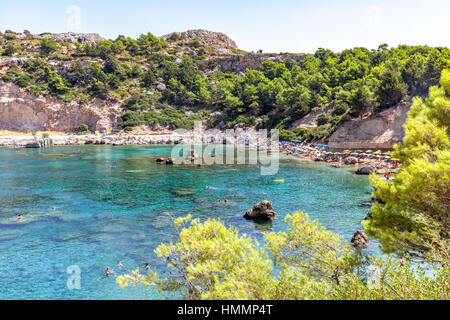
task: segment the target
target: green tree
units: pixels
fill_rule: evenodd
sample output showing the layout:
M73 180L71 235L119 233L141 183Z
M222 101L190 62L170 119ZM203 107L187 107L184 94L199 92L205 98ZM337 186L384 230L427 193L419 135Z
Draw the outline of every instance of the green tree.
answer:
M379 75L380 85L378 89L378 93L380 101L382 107L391 107L395 105L406 95L407 91L407 86L403 79L397 62L391 62L382 67Z
M49 54L54 52L57 51L58 47L58 45L56 41L52 39L45 39L45 38L40 41L40 46L41 52L46 53L44 54Z
M75 128L74 129L75 132L78 133L84 133L89 131L88 125L87 125L83 123L84 124L81 124Z
M369 234L378 238L386 252L395 252L401 255L417 256L424 259L429 258L433 261L449 264L450 198L450 141L449 137L450 119L450 72L448 68L443 72L441 80L441 87L431 87L428 98L424 101L420 98L415 98L408 115L405 125L405 137L403 143L396 145L394 156L404 162L394 181L387 181L380 178L375 175L371 176L371 182L376 190L374 194L379 201L372 209L372 218L363 223Z

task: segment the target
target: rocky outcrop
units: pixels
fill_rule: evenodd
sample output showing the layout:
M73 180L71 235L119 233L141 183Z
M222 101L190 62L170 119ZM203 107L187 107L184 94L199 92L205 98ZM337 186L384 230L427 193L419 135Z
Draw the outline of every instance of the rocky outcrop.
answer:
M72 43L91 44L106 40L97 33L77 33L69 32L67 33L44 34L39 36L34 36L38 39L52 39L58 42L63 43Z
M368 236L362 231L361 230L357 230L353 236L351 240L353 247L360 249L364 249L368 247L370 243Z
M358 159L354 157L347 157L343 159L344 164L349 165L353 165L357 163Z
M401 102L401 103L378 114L374 115L362 120L352 120L345 123L328 139L328 144L330 148L349 149L391 149L394 144L401 142L404 136L404 131L403 124L404 124L412 102Z
M95 99L90 103L86 105L73 102L68 103L53 97L36 96L29 93L13 84L0 81L0 129L24 131L24 130L72 132L74 128L82 123L88 124L90 131L109 132L116 126L117 118L122 112L122 110L119 103L108 105L101 100Z
M265 200L257 204L251 209L246 212L245 211L244 218L248 219L259 220L272 220L275 218L276 214L272 209L272 202L267 200Z
M175 32L162 36L163 39L169 42L177 42L182 41L187 45L193 41L198 40L201 45L206 47L210 47L214 48L220 52L232 52L230 51L223 51L223 49L227 50L232 49L239 49L236 43L224 33L210 31L201 29L196 29L194 30L189 30L185 32Z

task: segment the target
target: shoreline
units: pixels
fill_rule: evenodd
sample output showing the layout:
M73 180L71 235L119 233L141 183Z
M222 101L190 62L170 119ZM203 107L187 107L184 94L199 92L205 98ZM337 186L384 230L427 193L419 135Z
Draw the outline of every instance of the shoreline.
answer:
M98 135L93 134L85 135L65 134L59 133L54 135L43 132L42 136L16 133L0 135L0 147L15 148L38 148L46 146L68 146L101 145L123 146L136 145L144 146L161 145L175 145L184 143L196 145L203 144L203 145L220 144L224 143L237 145L236 139L229 139L220 134L214 137L209 137L208 141L204 141L203 135L197 135L193 133L183 135L175 133L133 134L121 134ZM400 167L379 159L374 159L360 158L349 155L334 157L325 157L319 156L313 151L300 154L280 143L279 146L279 152L298 160L310 162L321 162L335 168L365 168L371 168L370 172L374 172L378 174L395 173ZM264 149L271 150L271 148L252 144L247 144L248 148ZM352 157L352 161L347 161Z

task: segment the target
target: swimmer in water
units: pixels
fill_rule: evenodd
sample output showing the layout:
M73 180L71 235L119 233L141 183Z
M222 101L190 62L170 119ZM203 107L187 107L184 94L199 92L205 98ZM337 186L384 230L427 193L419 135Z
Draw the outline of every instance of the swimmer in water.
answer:
M119 266L122 266L122 263L120 259L117 261L117 265Z
M108 277L110 276L111 272L110 268L108 267L107 267L105 272L105 276Z
M145 263L145 269L148 270L150 269L149 264L150 263Z
M17 220L20 220L18 221L23 220L23 215L21 214L19 214L17 218Z
M218 203L222 203L221 202L220 198L219 200L217 200Z
M228 203L228 200L229 199L225 198L224 203Z

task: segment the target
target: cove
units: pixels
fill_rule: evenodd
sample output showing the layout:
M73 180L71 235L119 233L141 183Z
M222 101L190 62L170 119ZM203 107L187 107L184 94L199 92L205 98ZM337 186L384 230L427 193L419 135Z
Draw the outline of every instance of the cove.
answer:
M155 258L153 250L162 242L174 239L175 232L171 219L189 214L202 220L217 218L262 242L262 232L277 231L284 229L284 215L300 210L319 220L324 226L349 240L369 210L360 203L370 200L371 187L367 177L354 175L350 169L331 168L324 164L308 163L284 157L280 161L279 173L274 176L261 176L258 165L216 165L201 167L179 165L168 166L155 163L157 158L170 156L172 146L74 146L29 150L0 148L0 299L162 299L168 296L159 294L155 288L141 287L121 289L115 282L115 276L143 267L147 261L157 271L166 267ZM243 213L261 200L271 200L278 215L272 223L261 224L242 219ZM71 275L66 270L72 266L80 267L80 290L67 288L67 281ZM372 240L367 253L378 254L377 243ZM112 270L112 276L107 278L102 275L108 265ZM15 219L20 212L25 218L21 223ZM227 204L216 200L226 198L230 200ZM119 258L124 266L115 264ZM285 180L281 184L273 180Z

